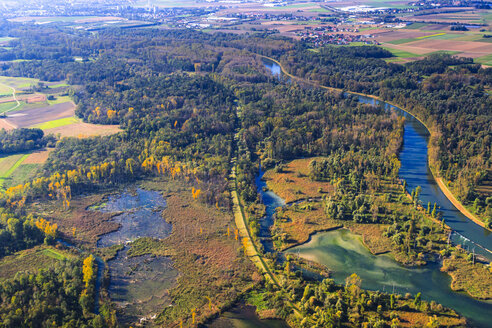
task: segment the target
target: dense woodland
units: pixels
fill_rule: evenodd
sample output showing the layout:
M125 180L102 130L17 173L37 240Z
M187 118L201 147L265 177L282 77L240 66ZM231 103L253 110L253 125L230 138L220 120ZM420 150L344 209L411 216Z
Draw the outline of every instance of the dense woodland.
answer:
M94 258L89 257L82 261L65 259L54 267L44 269L35 274L19 273L13 279L0 283L0 318L2 327L62 327L66 328L85 327L96 327L101 328L114 325L114 323L104 321L102 316L93 314L94 302L94 283L95 273Z
M54 136L45 136L43 131L40 129L31 129L21 128L19 129L15 129L10 131L0 130L0 154L9 154L23 152L42 148L46 146L54 147L56 139Z
M223 210L231 210L228 179L232 160L237 154L237 180L241 197L248 206L261 204L254 181L260 167L281 169L284 161L302 157L325 156L327 161L312 163L311 174L314 180L341 180L338 195L326 200L326 213L340 219L366 222L371 220L372 198L355 196L362 190L378 189L378 176L387 176L396 183L399 164L397 157L402 141L403 121L395 115L388 115L383 108L360 104L355 97L280 81L267 74L258 53L279 58L292 73L334 87L375 94L412 109L434 130L432 163L446 178L465 189L455 188L462 199L480 201L479 213L490 212L486 196L475 191L490 168L490 118L491 98L483 93L492 81L490 73L466 60L437 56L405 66L388 64L380 58L391 56L387 51L372 47L329 47L317 53L309 51L300 43L280 38L265 40L263 35L248 36L150 29L120 30L112 29L91 33L49 25L41 26L18 25L0 21L0 33L16 38L0 54L0 74L38 78L47 81L65 80L81 87L71 93L77 106L77 115L90 123L119 124L124 131L113 136L82 139L66 138L58 141L41 174L26 184L11 188L0 194L0 204L7 209L1 220L0 244L4 255L45 242L50 243L56 235L56 228L47 222L25 216L25 204L35 201L57 200L63 208L69 208L72 196L96 192L109 186L115 187L150 176L164 175L191 183L200 193L200 200ZM2 284L0 298L6 305L17 292L16 307L5 305L1 320L8 326L27 326L52 320L59 326L115 326L114 315L107 311L98 316L91 314L92 281L81 267L89 266L66 263L34 275L21 275ZM293 274L288 289L292 298L301 301L306 320L299 327L318 322L321 326L363 323L397 325L398 319L382 313L401 307L414 311L441 313L443 307L407 297L396 300L386 294L362 292L356 276L344 286L336 286L330 281L308 283ZM386 233L395 239L428 234L425 228L411 226L413 221L403 214L401 218L377 222L393 224ZM283 293L273 293L270 301L285 319L293 310L283 303ZM349 193L346 207L339 210L337 201ZM74 56L83 57L83 62L74 61ZM13 144L6 133L6 145ZM25 295L36 295L30 302ZM18 63L6 60L26 59Z
M12 254L17 251L30 248L43 242L52 243L56 235L57 229L49 224L47 225L39 219L35 218L31 215L26 216L12 213L5 209L0 209L0 258L6 255Z

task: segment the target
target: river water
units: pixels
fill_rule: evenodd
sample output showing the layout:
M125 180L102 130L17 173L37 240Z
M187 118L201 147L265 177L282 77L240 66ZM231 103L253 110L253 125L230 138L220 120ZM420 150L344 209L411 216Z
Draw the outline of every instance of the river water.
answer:
M400 265L393 259L387 255L374 256L362 245L360 238L343 229L342 230L326 232L317 234L307 243L288 250L291 252L325 265L334 272L333 277L337 283L344 283L346 277L355 272L362 278L363 286L368 289L400 293L414 293L421 292L424 299L432 300L454 309L469 319L474 327L490 327L490 315L492 311L492 304L475 300L465 294L453 292L449 287L450 277L446 274L439 271L439 262L418 268L407 268ZM436 202L441 208L445 221L454 231L451 237L452 242L492 260L492 254L486 249L492 249L492 234L461 214L439 189L428 167L427 144L430 135L423 124L407 113L389 104L383 103L388 110L394 110L397 114L406 116L403 147L400 153L401 168L399 173L401 178L407 180L407 187L411 190L421 185L422 189L420 198L424 204ZM267 214L262 227L267 226L273 222L271 215L283 200L271 192L265 193L258 183L258 189L267 208ZM281 68L275 62L264 60L265 65L275 76L281 76ZM358 96L360 102L378 104L371 98Z
M399 156L401 163L401 167L399 173L399 177L407 181L407 187L410 191L418 186L422 187L420 199L425 207L429 201L433 204L435 201L443 214L446 224L452 228L453 232L451 236L451 241L455 244L460 244L471 252L474 251L492 262L492 254L487 250L492 250L492 233L488 230L478 225L466 217L451 203L438 186L432 174L428 165L427 145L429 140L429 133L423 124L411 115L396 107L384 102L386 109L394 111L405 118L404 134L403 139L403 146ZM377 105L379 102L367 97L358 96L359 101L366 103Z

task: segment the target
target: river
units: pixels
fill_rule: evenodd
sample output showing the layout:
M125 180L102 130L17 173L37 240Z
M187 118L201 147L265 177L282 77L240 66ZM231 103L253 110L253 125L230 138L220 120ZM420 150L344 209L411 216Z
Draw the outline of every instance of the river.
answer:
M355 272L361 277L365 288L373 290L402 293L414 293L421 292L424 299L432 300L454 309L469 319L472 325L478 327L490 327L490 313L492 313L492 304L475 300L462 293L453 292L449 287L450 277L439 271L439 263L430 264L424 267L408 268L401 266L388 255L375 256L366 250L358 237L343 229L342 230L320 233L316 235L307 243L291 249L290 252L325 265L334 271L333 277L337 283L344 283L344 278ZM420 185L422 189L420 198L424 204L436 202L441 208L445 222L454 230L451 239L454 244L459 244L491 260L492 254L486 250L492 248L492 236L490 232L471 221L459 212L440 190L428 166L427 146L429 138L429 133L423 124L409 114L394 106L384 103L386 108L406 117L403 146L400 154L401 168L399 173L401 178L407 180L407 188L413 189ZM272 212L284 201L270 191L266 194L258 183L258 189L267 208L267 216L262 223L262 228L272 224ZM274 62L265 59L265 67L278 77L282 74L280 66ZM359 96L359 101L366 103L379 104L375 99ZM266 249L270 246L265 242Z

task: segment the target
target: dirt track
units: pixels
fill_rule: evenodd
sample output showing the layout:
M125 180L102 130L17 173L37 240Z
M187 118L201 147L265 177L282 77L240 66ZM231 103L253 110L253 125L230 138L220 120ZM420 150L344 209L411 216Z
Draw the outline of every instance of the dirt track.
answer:
M70 117L74 116L75 112L75 106L73 102L67 102L65 103L57 104L50 106L34 109L23 110L15 112L9 113L5 120L9 123L13 125L17 128L23 128L32 126L38 124L58 119Z

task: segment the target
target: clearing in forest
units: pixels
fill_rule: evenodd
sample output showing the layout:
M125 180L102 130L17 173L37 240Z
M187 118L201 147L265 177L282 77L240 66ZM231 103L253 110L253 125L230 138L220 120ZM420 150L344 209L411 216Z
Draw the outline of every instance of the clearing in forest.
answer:
M314 160L323 158L308 158L304 159L297 159L287 164L280 169L271 170L267 171L263 177L266 181L267 185L271 190L282 198L288 203L303 199L322 197L325 194L333 190L333 188L328 182L322 181L314 181L309 176L309 163Z

